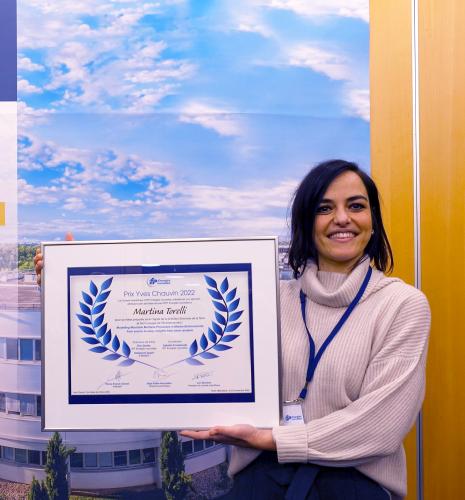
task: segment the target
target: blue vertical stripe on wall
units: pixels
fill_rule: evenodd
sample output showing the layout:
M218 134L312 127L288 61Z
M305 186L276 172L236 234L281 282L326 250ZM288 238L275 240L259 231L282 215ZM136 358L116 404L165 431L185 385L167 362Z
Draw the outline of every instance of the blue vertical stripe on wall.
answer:
M0 0L0 101L17 101L17 38L16 15L16 0Z

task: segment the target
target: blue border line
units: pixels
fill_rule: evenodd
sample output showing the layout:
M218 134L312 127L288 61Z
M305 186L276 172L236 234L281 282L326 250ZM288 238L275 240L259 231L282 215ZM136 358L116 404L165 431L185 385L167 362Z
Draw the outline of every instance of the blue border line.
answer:
M16 0L0 0L0 101L17 101L17 31Z
M155 395L147 394L105 395L72 395L69 399L69 404L134 404L155 403L159 404L174 403L230 403L255 402L254 393L210 393L208 394L159 394Z
M156 403L162 404L169 403L243 403L255 401L254 354L253 345L253 320L251 263L236 263L232 264L201 264L179 265L143 266L115 266L67 268L68 334L68 404L133 404ZM249 328L251 379L251 392L247 393L172 394L149 394L95 395L72 395L71 386L71 323L70 312L71 308L70 289L70 276L99 276L127 274L182 273L217 272L230 272L232 271L246 271L248 276Z
M251 264L247 263L235 263L233 264L204 264L174 265L146 266L112 266L86 267L68 268L68 276L81 275L95 275L132 274L177 273L219 272L244 271L251 272Z

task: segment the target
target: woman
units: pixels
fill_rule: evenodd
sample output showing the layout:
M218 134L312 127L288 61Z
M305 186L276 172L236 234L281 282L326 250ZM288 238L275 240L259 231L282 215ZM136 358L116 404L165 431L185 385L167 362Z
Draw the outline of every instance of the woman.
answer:
M406 494L406 468L402 440L412 426L421 406L424 390L426 353L430 319L428 303L421 292L398 279L386 277L383 272L391 270L393 259L382 221L377 188L371 179L353 163L336 160L320 164L310 171L297 189L293 203L289 260L296 279L281 284L282 387L283 413L295 425L281 425L271 429L258 429L249 425L221 426L204 431L183 431L182 435L195 439L209 439L234 445L229 471L235 478L233 490L226 498L249 499L371 500L400 499ZM36 271L40 274L42 261L40 253L36 258Z
M356 164L335 159L318 165L305 177L297 190L293 201L289 261L296 279L281 284L282 399L289 402L282 410L295 425L281 425L271 429L257 429L248 425L216 427L206 431L183 431L182 435L195 439L209 439L234 445L229 471L235 478L233 490L227 497L240 499L305 498L318 500L357 499L401 499L406 493L406 465L402 441L414 423L424 396L425 366L430 314L427 300L421 292L398 279L386 277L383 273L391 270L393 262L390 246L383 226L377 189L373 181Z

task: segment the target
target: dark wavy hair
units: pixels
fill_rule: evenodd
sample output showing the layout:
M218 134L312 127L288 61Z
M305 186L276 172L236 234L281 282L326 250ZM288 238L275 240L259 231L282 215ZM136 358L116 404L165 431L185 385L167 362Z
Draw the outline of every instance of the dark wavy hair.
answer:
M381 213L378 190L373 180L354 163L338 159L321 162L309 171L298 187L293 198L291 212L291 240L288 255L289 264L292 269L295 279L303 273L309 259L313 260L318 263L318 255L313 236L314 224L317 208L329 186L335 178L346 172L354 172L360 177L367 191L371 209L373 233L365 249L364 253L368 255L377 269L388 273L392 271L394 264L392 252L383 224Z

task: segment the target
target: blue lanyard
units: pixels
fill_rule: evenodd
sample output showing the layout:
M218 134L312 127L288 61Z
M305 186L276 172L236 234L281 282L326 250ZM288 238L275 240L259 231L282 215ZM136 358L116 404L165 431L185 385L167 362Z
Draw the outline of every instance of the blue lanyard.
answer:
M305 312L306 308L306 295L301 289L300 293L300 297L302 317L308 337L310 346L310 352L306 378L306 382L299 395L299 399L304 400L307 394L308 385L313 378L315 371L320 360L326 349L345 323L360 300L368 285L372 274L372 268L369 267L363 282L358 292L336 325L323 343L317 353L316 350L316 346L307 325Z

